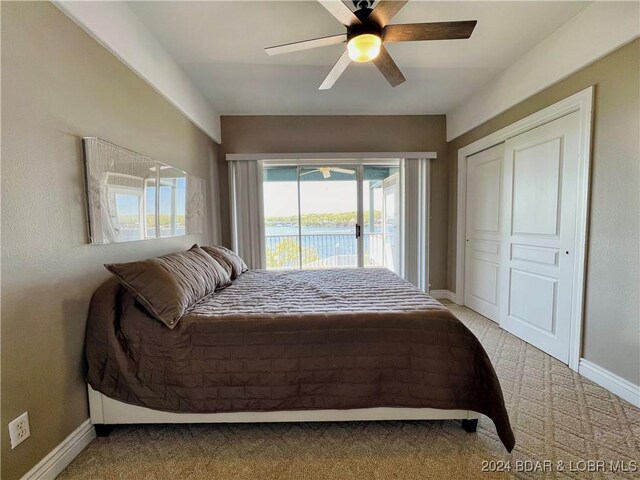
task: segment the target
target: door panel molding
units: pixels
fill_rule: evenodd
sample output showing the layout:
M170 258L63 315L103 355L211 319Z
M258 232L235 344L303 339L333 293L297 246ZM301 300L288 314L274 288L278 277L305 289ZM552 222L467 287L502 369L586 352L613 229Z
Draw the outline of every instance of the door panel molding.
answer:
M526 245L513 243L511 247L511 253L510 260L517 261L531 262L543 265L558 267L559 249L552 247L545 247Z
M476 263L476 270L479 274L485 272L482 276L485 281L480 284L484 287L469 294L477 301L484 302L488 308L497 306L498 297L499 277L498 278L499 264L491 261L477 258L473 258L472 262ZM486 289L491 286L490 290Z
M580 128L578 177L576 197L576 230L574 250L574 273L573 278L571 328L568 365L572 370L577 371L581 355L581 346L584 300L586 257L586 247L589 206L591 155L591 145L594 87L592 86L470 144L458 150L457 201L456 269L455 304L464 305L465 292L466 208L467 199L466 195L467 157L481 152L528 131L574 112L580 112ZM550 238L549 247L553 247L553 242L558 240ZM514 243L519 243L518 239L514 236Z
M530 236L557 236L559 232L559 225L561 201L560 195L561 189L563 161L560 138L556 137L544 142L515 151L513 156L512 183L512 196L513 210L510 221L512 235L520 234ZM541 184L554 186L556 191L537 192L537 187ZM538 202L531 202L530 198L538 197ZM549 174L553 174L553 178L548 178ZM545 164L541 165L541 159Z
M496 254L496 255L500 253L500 243L496 241L488 240L476 240L475 245L475 250L478 252L483 252L492 254Z
M508 304L507 311L509 315L547 335L555 336L556 332L557 302L558 281L555 277L550 277L529 271L521 270L517 268L510 268ZM546 291L548 300L546 303L539 301L545 299L542 291ZM514 297L517 301L511 301Z

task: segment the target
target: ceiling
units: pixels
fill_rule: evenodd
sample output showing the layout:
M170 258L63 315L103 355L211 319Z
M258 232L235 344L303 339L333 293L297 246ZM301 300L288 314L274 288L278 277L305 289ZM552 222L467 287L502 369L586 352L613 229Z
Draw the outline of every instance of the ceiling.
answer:
M475 91L586 7L589 2L483 2L434 2L411 0L394 18L391 23L410 23L477 19L478 23L471 39L442 41L387 44L388 49L408 81L393 89L372 64L351 64L331 90L319 91L318 87L346 46L338 45L271 57L264 52L264 47L345 32L345 28L315 1L234 1L199 2L128 2L129 6L211 102L214 108L223 115L254 115L391 114L437 114L449 112Z

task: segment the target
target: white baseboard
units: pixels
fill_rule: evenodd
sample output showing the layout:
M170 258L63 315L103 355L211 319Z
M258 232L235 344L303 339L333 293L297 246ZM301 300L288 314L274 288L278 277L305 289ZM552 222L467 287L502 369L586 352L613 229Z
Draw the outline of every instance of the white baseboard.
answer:
M446 299L455 302L456 298L455 294L452 292L448 290L429 290L429 295L436 299L440 300L441 299Z
M640 386L634 384L603 368L581 357L579 362L578 373L637 407L640 408Z
M87 419L61 443L28 472L23 476L21 480L54 480L73 460L96 436L95 429L92 425L89 419Z

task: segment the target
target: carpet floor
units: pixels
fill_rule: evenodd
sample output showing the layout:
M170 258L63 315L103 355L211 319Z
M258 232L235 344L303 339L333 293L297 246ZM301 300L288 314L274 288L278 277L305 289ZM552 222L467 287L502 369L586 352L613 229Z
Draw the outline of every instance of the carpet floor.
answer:
M493 322L465 308L446 304L474 333L486 348L499 376L516 439L515 450L509 455L498 439L492 421L481 417L476 434L465 433L458 421L430 421L281 424L130 426L117 427L107 438L97 438L60 474L59 479L244 479L259 480L282 479L431 479L512 478L640 478L640 410L576 373L560 362L501 329ZM495 471L499 466L511 471Z

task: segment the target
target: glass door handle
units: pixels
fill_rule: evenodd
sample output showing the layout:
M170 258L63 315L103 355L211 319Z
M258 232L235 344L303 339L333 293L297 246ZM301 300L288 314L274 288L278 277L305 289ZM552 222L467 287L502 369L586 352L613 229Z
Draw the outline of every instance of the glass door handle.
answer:
M361 226L358 224L356 224L355 229L355 237L358 238L361 236Z

